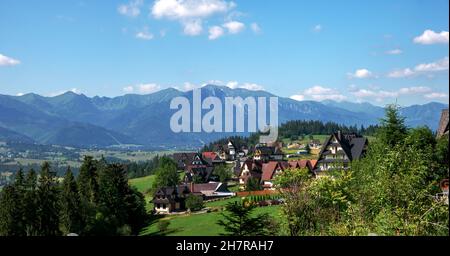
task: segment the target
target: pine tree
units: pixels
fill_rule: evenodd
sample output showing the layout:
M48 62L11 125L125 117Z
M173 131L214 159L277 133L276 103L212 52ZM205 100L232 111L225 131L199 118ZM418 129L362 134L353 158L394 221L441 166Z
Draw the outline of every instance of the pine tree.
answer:
M59 212L58 191L55 180L55 173L51 171L50 166L48 162L44 162L41 168L37 192L37 211L38 231L38 235L45 236L55 236L60 234L59 227Z
M229 236L259 236L268 234L268 230L266 228L269 222L269 218L267 214L261 214L257 216L253 217L251 215L256 206L252 204L248 204L245 202L231 202L226 205L227 214L223 213L221 214L225 220L219 220L217 224L224 227L224 229L227 233L220 235Z
M96 203L98 196L98 181L97 183L98 168L99 164L90 156L85 156L83 162L82 166L81 166L77 182L81 200L87 202Z
M13 185L15 189L15 191L17 195L16 210L18 215L17 216L17 220L16 227L17 225L16 233L20 236L22 236L26 235L25 226L25 181L24 174L22 169L19 169L15 176L15 180Z
M6 185L0 193L0 236L19 236L23 235L20 225L21 221L21 214L18 205L20 202L16 187L12 185Z
M27 174L25 181L25 190L24 200L25 204L24 205L25 230L27 236L34 236L38 234L38 225L36 212L37 204L37 176L35 171L32 168Z
M75 233L79 234L82 230L83 225L83 221L81 209L80 197L79 197L77 185L70 167L68 167L64 179L62 186L61 197L61 213L60 217L61 221L61 227L62 231L66 234L71 233Z
M386 114L385 118L381 119L381 126L378 131L378 137L382 142L391 147L393 147L399 143L403 141L407 134L407 128L405 124L405 118L400 116L399 112L399 108L395 105L388 105L385 110Z

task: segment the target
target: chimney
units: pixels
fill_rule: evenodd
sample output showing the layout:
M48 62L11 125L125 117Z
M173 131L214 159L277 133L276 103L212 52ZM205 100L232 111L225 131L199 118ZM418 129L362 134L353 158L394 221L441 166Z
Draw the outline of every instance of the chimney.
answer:
M342 140L342 135L340 129L338 132L338 140Z

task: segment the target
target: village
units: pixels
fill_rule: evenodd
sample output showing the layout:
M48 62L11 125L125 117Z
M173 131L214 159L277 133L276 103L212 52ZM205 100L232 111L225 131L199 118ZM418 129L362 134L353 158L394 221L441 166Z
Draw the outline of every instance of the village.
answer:
M348 168L351 161L363 157L368 145L368 138L355 134L344 134L339 131L332 134L322 143L318 140L311 140L305 145L294 142L284 146L282 142L270 144L257 144L254 148L249 148L245 145L238 147L230 139L226 145L217 145L218 150L214 152L192 152L176 153L171 156L177 164L177 168L183 176L182 183L175 187L162 187L156 191L153 201L155 214L168 214L186 211L185 199L191 194L201 197L205 201L244 195L270 195L276 193L276 187L273 182L277 175L288 169L298 169L307 168L314 177L321 177L329 172ZM221 166L226 168L232 173L231 178L224 182L220 182L215 172ZM313 154L314 159L300 159L306 148L309 152L315 150L319 154ZM284 153L283 149L299 149L294 157ZM233 192L228 189L228 184L234 184L238 188Z
M367 150L369 142L368 138L354 133L344 133L338 131L326 137L323 142L312 138L304 144L293 141L288 143L278 142L270 144L258 144L251 148L246 145L237 146L231 139L224 145L215 145L216 151L175 153L171 157L176 162L178 171L183 178L179 186L165 187L158 188L152 200L154 214L179 214L188 211L185 201L190 194L200 197L204 202L235 197L242 197L256 195L261 197L258 206L277 205L282 203L282 199L272 200L264 200L268 196L276 194L275 178L281 173L289 169L307 169L313 177L320 178L334 171L340 171L348 169L352 161L363 158ZM449 124L448 110L443 110L436 137L440 137L449 132ZM222 166L232 173L229 179L221 182L215 171ZM230 184L234 187L233 192L229 188ZM286 154L286 151L296 153ZM310 158L305 160L304 155Z

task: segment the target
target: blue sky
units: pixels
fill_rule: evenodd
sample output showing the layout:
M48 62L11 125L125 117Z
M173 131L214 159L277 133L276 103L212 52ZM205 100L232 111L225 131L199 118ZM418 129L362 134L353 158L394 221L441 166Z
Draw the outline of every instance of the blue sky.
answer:
M90 96L115 96L131 93L145 94L169 87L185 90L209 83L253 89L263 89L280 96L301 100L319 100L329 99L359 102L366 101L379 105L395 102L404 105L420 104L432 101L448 102L449 8L447 0L381 0L365 1L347 0L343 1L255 0L115 0L111 1L89 0L42 1L0 0L0 93L14 95L31 92L52 96L70 90Z

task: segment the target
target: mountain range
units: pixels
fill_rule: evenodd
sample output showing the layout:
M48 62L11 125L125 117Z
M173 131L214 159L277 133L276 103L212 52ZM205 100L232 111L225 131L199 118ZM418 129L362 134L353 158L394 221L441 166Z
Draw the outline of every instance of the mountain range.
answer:
M0 141L14 141L82 147L104 147L134 145L153 146L159 148L180 148L190 146L198 146L213 140L230 135L229 133L173 133L170 128L170 118L177 110L170 110L170 103L173 98L183 95L192 101L192 91L184 92L171 88L146 95L130 94L113 98L96 96L90 97L80 94L69 92L53 97L46 97L31 93L19 96L0 95ZM347 125L364 125L377 124L379 120L384 114L384 108L367 103L361 103L326 101L321 102L309 101L297 101L287 98L279 97L279 124L291 120L319 120L325 122L330 121ZM425 125L436 131L442 109L449 107L445 104L432 102L424 105L417 105L401 108L401 114L406 117L406 125L413 127ZM274 97L275 95L265 91L252 91L244 89L232 89L224 86L209 85L202 87L202 99L213 95L223 100L226 97Z

